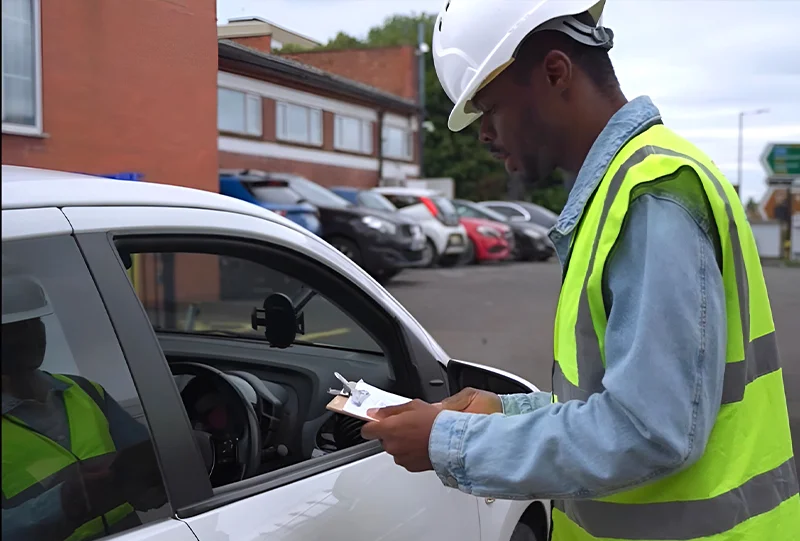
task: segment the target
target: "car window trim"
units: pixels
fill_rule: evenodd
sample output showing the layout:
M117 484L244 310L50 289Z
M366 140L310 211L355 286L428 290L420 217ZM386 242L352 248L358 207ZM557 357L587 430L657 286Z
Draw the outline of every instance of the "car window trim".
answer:
M222 242L241 246L263 252L263 261L277 261L276 255L285 257L287 270L314 289L319 278L306 279L297 269L311 269L318 277L323 276L330 285L324 288L326 296L334 305L338 305L327 291L334 291L337 297L360 300L360 304L368 308L371 315L361 318L344 311L350 317L366 321L383 320L391 343L387 349L400 348L399 352L390 357L389 361L400 361L392 365L396 381L409 396L418 396L430 402L438 402L447 395L447 387L442 380L442 367L425 348L411 340L397 319L371 298L335 270L290 249L261 240L207 233L164 234L128 231L115 235L111 232L81 234L82 241L93 246L92 260L105 258L104 273L114 275L115 284L123 279L130 295L111 292L111 296L123 296L137 305L135 312L130 307L127 314L116 314L121 319L126 319L132 312L139 315L138 327L145 324L153 341L145 341L156 347L174 391L182 417L188 429L188 420L156 335L145 312L128 278L118 251L118 244L153 243L154 237L159 237L164 246L172 244L188 251L192 243L199 246ZM224 486L212 490L190 432L188 437L198 461L194 471L190 473L182 463L179 474L165 476L165 482L176 484L176 493L181 499L173 505L178 518L187 518L318 474L383 452L379 442L367 442L323 457L313 458L292 466ZM202 477L209 489L191 494L184 485L185 476L201 477L197 472L203 472ZM117 269L111 269L109 257L113 259ZM173 453L171 459L180 459L180 453ZM110 287L110 279L106 278L103 287ZM106 249L101 254L99 244L104 244ZM280 271L279 265L269 266ZM376 341L383 346L383 340Z
M142 405L162 468L162 475L175 512L192 503L199 497L209 498L214 494L201 455L195 444L191 426L157 337L126 273L110 234L104 232L81 233L75 236L104 304L129 368Z

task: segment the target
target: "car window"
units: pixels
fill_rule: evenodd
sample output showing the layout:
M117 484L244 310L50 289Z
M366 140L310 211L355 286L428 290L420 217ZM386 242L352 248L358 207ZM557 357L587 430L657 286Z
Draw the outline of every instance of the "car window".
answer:
M322 207L345 208L353 206L350 202L326 188L307 179L300 177L292 177L290 184L291 188L311 204Z
M289 205L293 205L301 203L305 200L303 197L288 187L254 183L250 187L251 193L260 201L266 203Z
M133 256L137 270L131 274L136 291L155 329L160 331L184 333L228 333L249 338L264 339L263 330L253 330L251 318L253 309L262 306L265 299L272 293L283 293L296 302L303 302L304 333L297 338L299 342L320 346L328 346L380 354L383 350L359 324L323 296L296 279L258 263L244 259L208 253L138 253ZM160 286L161 276L166 272L174 274L175 290L165 291Z
M11 541L85 539L100 539L172 515L142 406L115 334L91 276L72 236L3 242L2 274L2 389L3 477L2 538Z
M456 209L459 216L463 217L474 218L483 218L484 216L471 207L458 204L460 205L456 205Z
M418 197L408 195L388 194L382 194L398 209L421 203Z
M389 212L394 212L398 209L390 200L383 195L379 193L367 190L358 193L358 198L361 205L365 207L377 210Z
M517 217L524 217L524 214L513 208L503 205L487 205L490 209L495 211L505 216L510 218Z
M558 215L547 209L536 205L525 205L526 210L531 216L531 221L548 228L554 226L558 220Z

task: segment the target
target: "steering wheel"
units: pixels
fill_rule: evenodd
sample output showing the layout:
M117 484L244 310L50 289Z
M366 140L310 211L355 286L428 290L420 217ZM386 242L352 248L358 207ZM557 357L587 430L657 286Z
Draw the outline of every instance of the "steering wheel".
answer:
M262 438L260 424L254 406L244 395L234 382L222 372L214 368L203 364L192 362L178 362L169 364L173 375L190 375L206 380L226 398L226 403L231 404L240 410L240 416L245 422L244 428L241 434L231 437L222 437L211 433L209 438L212 448L213 462L217 464L235 462L241 466L240 480L254 475L259 469L261 462L261 444Z

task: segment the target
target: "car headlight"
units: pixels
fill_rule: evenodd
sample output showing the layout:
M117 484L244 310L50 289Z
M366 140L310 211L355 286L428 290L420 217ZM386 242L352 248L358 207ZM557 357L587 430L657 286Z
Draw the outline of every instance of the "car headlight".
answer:
M543 235L533 229L524 229L523 231L525 235L526 235L536 240L541 240L543 239Z
M481 235L487 237L499 238L502 236L497 229L487 226L477 226L476 231Z
M392 223L374 216L364 216L361 220L363 224L382 233L390 235L394 235L396 233L397 229L396 225Z

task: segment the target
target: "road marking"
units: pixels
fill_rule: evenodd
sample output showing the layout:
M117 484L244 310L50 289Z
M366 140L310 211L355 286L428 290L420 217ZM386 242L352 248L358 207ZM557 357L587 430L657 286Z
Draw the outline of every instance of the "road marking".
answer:
M350 328L339 328L326 331L322 331L314 333L310 333L303 335L301 335L303 340L307 341L311 341L317 339L324 338L346 334L350 332Z

